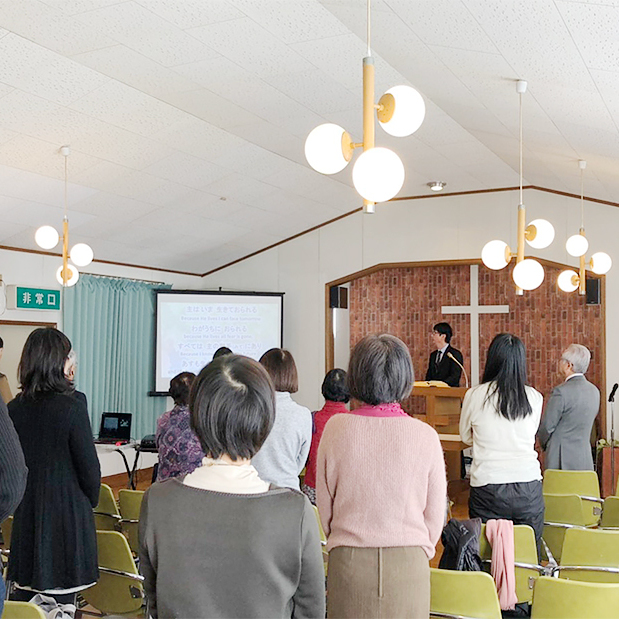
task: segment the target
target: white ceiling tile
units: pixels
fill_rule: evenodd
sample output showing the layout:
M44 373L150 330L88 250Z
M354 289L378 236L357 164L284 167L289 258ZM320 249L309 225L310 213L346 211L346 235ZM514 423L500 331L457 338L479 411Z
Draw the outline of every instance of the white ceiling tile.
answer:
M0 0L0 14L2 18L2 27L48 49L67 56L105 47L114 44L114 40L108 37L106 32L96 24L90 25L84 24L45 3L35 0L22 1L8 0Z
M230 3L223 0L217 0L209 2L202 0L182 0L182 2L171 2L167 0L137 0L138 4L181 29L187 29L242 17L245 15Z
M187 114L174 107L131 87L114 80L108 80L105 84L74 102L69 107L105 122L146 137L186 118Z
M596 4L588 4L557 1L556 4L571 35L576 43L584 61L589 68L617 71L619 66L619 41L616 36L599 36L605 32L612 32L616 33L619 28L619 12L617 6L610 6L603 2Z
M109 37L154 60L165 66L172 66L208 58L212 53L206 46L165 20L132 1L129 1L76 15L76 19L86 26L104 31Z
M157 209L155 205L107 192L97 192L90 196L73 204L71 208L76 211L97 215L120 222L127 222L132 221L147 214Z
M269 2L257 3L253 0L230 0L235 6L285 43L289 44L298 42L322 39L348 33L347 28L326 9L314 1L298 0L291 2L287 0L269 0Z
M66 15L73 15L118 4L123 0L43 0L44 4L48 5L60 11Z
M40 140L21 134L15 134L12 140L4 142L0 140L0 164L9 166L41 175L58 179L64 179L64 157L60 154L58 145ZM73 149L67 163L70 174L77 174L100 162L101 160ZM33 180L36 185L37 179L33 175Z
M209 123L221 128L228 128L257 121L258 117L243 108L228 100L205 89L200 89L193 91L169 94L166 98L167 102Z
M169 93L189 91L197 89L199 85L187 78L124 45L118 44L112 46L72 56L72 59L105 75L140 90L149 95L163 98ZM213 56L219 56L214 51Z
M10 212L10 221L29 226L32 230L32 234L40 226L46 224L54 226L58 230L62 228L63 209L60 207L10 196L11 195L0 195L0 220L5 218ZM70 222L79 225L88 221L93 217L90 215L69 211Z
M109 79L82 65L48 50L17 35L10 34L0 39L0 74L4 83L63 105L70 103L108 82Z
M241 18L192 29L187 31L211 48L260 77L276 75L280 73L290 73L312 69L309 63L290 47L286 45L250 18Z
M475 18L461 0L418 0L412 3L405 0L390 0L389 5L400 17L426 44L447 46L467 50L496 53L497 49Z
M219 196L214 196L203 191L196 190L172 181L166 181L155 190L143 193L136 196L136 198L146 203L163 207L171 207L183 212L193 212L207 205L219 200Z
M145 172L164 179L171 180L195 189L205 188L213 182L228 175L229 171L222 167L183 153L176 152L145 169Z
M4 220L0 216L0 243L3 243L18 234L25 232L29 228L25 224L21 224L13 223L12 221Z

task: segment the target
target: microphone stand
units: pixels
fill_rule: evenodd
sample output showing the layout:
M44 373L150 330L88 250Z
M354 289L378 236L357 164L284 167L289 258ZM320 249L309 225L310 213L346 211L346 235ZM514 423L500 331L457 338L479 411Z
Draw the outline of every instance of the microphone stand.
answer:
M462 370L464 374L466 387L468 390L469 386L469 382L468 377L466 371L464 367L455 357L451 352L447 352L446 354L448 358L449 358L455 362Z
M615 448L614 443L615 439L614 432L614 404L615 396L614 398L614 391L609 400L611 404L611 432L610 436L611 454L611 493L616 493L615 470L615 457L614 450Z

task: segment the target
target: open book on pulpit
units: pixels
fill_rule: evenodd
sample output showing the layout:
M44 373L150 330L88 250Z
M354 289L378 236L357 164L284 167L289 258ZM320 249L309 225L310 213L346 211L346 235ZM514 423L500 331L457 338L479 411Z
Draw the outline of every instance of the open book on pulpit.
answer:
M415 381L413 387L434 387L449 388L448 384L442 381L436 380L432 380L428 381Z

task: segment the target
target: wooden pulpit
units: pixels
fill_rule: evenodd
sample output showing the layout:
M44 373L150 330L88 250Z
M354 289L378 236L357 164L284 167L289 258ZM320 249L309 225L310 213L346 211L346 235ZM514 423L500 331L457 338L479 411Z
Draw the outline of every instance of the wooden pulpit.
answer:
M416 383L412 391L412 397L421 397L425 398L426 414L414 414L413 416L431 425L439 434L444 451L447 467L447 473L449 482L461 478L461 459L460 452L469 446L459 440L459 423L462 399L469 388L428 385Z

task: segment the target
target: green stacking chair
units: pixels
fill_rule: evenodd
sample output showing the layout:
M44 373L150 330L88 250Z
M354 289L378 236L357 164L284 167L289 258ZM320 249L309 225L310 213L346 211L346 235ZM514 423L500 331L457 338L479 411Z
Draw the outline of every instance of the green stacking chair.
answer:
M95 526L97 530L106 530L111 531L119 529L121 517L117 504L110 486L101 483L99 497L99 502L93 511L95 516Z
M5 601L4 606L4 610L2 614L2 619L47 619L45 612L38 606L29 602Z
M493 578L485 572L471 572L435 569L430 568L431 588L430 617L445 619L498 619L502 617L495 584Z
M583 500L583 512L586 526L599 525L604 500L600 496L599 480L595 471L576 471L548 469L544 472L543 485L543 494L576 494Z
M554 559L559 562L561 558L561 554L565 533L568 529L575 528L586 529L586 520L583 508L582 500L577 494L565 495L544 494L544 500L545 506L543 539Z
M121 615L138 613L141 609L144 601L143 578L138 572L126 537L117 531L104 531L98 530L97 535L98 560L100 576L99 581L93 586L80 592L85 602L105 614Z
M121 518L120 523L121 531L127 538L131 549L134 553L138 554L138 527L141 507L144 491L121 489L119 492L119 506Z
M610 496L605 499L600 527L607 529L619 529L619 496Z
M537 580L534 592L531 619L616 619L619 615L619 585L571 581L543 576Z
M515 562L516 592L518 603L531 603L532 599L534 586L537 579L546 572L545 568L538 564L537 547L533 529L527 525L514 525L514 532ZM492 555L492 547L485 536L485 523L482 527L482 534L480 538L480 556L489 573Z
M558 573L561 578L582 581L619 584L619 531L609 531L597 529L568 529L565 534L560 565L554 568L554 573ZM619 607L617 611L619 618Z

